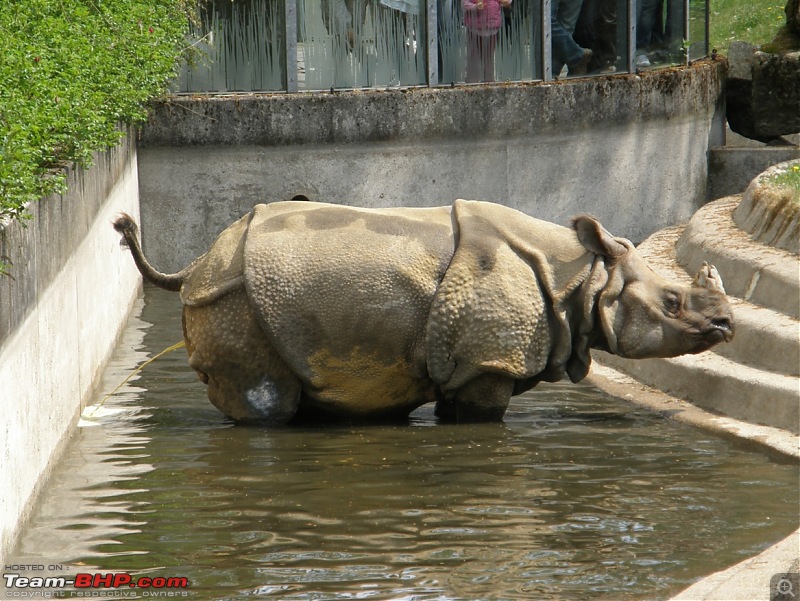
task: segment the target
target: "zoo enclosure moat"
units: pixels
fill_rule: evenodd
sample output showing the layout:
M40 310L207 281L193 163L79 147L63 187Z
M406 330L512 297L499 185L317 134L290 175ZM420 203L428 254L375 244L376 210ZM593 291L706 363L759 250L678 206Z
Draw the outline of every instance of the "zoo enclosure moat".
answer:
M514 399L503 424L440 425L427 405L414 413L408 423L271 429L235 427L209 404L181 349L157 359L123 387L106 397L138 364L180 340L180 304L175 296L146 285L94 399L51 478L8 564L62 564L71 572L116 571L151 577L186 576L190 595L204 599L554 599L573 598L666 599L700 577L758 552L795 529L798 486L795 466L781 464L726 441L607 396L588 385L545 385Z

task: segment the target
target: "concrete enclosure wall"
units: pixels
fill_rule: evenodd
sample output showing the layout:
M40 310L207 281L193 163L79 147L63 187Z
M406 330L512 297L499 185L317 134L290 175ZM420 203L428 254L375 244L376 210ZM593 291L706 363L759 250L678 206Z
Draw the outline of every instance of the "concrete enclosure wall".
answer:
M706 60L684 69L556 82L451 88L207 97L174 97L158 105L140 137L139 166L144 245L152 262L163 271L177 271L207 249L218 233L256 203L286 200L301 195L311 200L362 206L430 206L448 204L458 197L493 200L563 225L578 212L594 213L615 233L638 241L659 228L688 219L706 200L708 149L724 142L724 65Z
M32 508L37 492L72 431L83 406L93 390L135 298L140 279L133 262L119 246L119 236L111 227L112 218L120 209L138 215L137 161L133 136L129 135L120 147L96 156L94 168L69 172L68 193L46 198L30 207L33 218L25 227L15 222L0 230L0 256L14 264L8 276L0 276L0 399L3 403L0 425L0 566Z

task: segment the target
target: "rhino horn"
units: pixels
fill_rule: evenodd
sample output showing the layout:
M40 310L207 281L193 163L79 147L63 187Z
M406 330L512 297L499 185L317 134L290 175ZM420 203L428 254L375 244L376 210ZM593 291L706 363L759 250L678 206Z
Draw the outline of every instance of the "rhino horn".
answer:
M694 284L700 287L702 287L725 294L725 291L723 283L718 271L714 265L710 265L704 261L702 266L694 278Z

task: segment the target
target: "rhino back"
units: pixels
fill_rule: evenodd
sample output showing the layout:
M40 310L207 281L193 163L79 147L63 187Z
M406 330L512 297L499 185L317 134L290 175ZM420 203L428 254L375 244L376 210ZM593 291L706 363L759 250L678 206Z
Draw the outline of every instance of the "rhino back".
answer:
M431 400L425 364L424 331L433 296L451 258L453 242L449 208L369 210L312 203L283 203L255 207L244 249L245 284L260 321L274 347L304 383L306 396L346 413L385 413Z

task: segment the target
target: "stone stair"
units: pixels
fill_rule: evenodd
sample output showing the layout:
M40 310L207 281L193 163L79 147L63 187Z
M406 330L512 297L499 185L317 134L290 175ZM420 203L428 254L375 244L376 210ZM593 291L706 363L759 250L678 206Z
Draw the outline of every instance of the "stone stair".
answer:
M656 233L639 245L639 250L655 271L670 279L689 283L704 260L716 265L734 306L736 333L732 343L719 345L706 353L669 359L629 360L598 352L592 354L599 363L628 374L643 383L688 401L704 409L748 422L779 428L796 434L800 432L800 260L797 255L754 241L735 224L732 215L742 197L738 194L710 203L698 211L687 225L671 227Z

